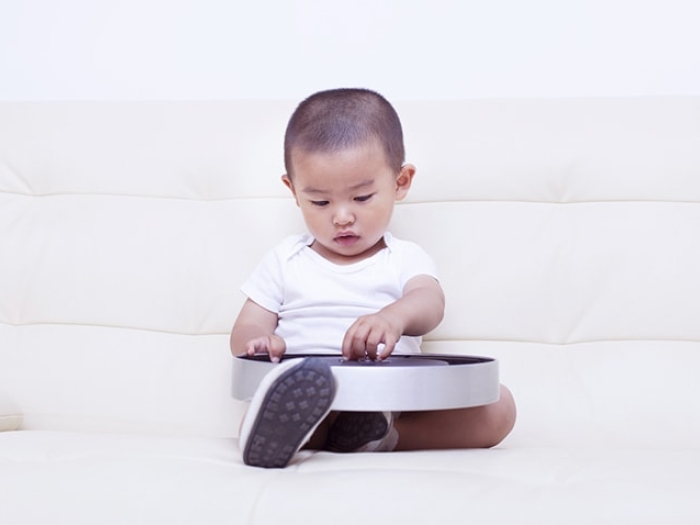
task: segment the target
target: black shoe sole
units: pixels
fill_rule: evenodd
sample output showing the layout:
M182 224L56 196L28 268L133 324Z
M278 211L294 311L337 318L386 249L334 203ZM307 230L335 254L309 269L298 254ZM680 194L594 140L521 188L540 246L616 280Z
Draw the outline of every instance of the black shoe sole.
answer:
M268 468L282 468L286 467L305 440L326 415L329 411L336 392L335 382L330 366L322 360L313 358L301 359L298 365L287 370L271 384L261 404L243 452L243 460L246 465Z

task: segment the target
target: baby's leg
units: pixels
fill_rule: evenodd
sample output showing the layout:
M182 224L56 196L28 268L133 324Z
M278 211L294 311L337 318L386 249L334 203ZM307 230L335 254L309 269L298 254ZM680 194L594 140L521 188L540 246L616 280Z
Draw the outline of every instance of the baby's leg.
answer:
M516 409L512 394L507 388L501 385L499 401L488 405L458 409L404 413L394 422L399 438L396 450L446 449L463 448L488 448L497 445L509 434L514 425L516 417Z

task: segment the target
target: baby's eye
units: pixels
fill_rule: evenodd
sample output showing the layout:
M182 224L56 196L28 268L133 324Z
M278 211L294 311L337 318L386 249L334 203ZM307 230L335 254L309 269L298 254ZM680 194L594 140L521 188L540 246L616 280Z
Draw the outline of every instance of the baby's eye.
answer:
M370 195L366 195L355 197L355 201L360 202L365 202L369 200L373 197L374 194L368 194Z
M328 203L330 202L321 200L322 201L311 201L312 205L322 207L328 205Z

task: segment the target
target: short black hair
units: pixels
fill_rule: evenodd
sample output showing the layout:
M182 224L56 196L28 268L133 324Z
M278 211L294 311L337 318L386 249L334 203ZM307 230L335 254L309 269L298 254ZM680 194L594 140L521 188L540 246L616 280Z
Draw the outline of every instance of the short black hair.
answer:
M293 149L299 149L306 152L335 152L376 140L382 145L388 165L397 173L401 170L405 155L402 129L399 117L392 105L381 95L368 89L360 88L339 88L315 93L301 102L291 116L286 130L284 144L284 157L286 173L291 177L291 157Z

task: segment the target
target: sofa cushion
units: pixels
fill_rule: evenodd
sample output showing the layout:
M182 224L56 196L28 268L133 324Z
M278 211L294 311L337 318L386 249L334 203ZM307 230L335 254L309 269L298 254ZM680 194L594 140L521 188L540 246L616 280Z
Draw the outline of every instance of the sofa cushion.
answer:
M66 432L31 431L0 434L0 520L5 524L66 523L76 525L166 524L170 525L247 523L252 524L349 524L419 523L499 525L506 523L553 525L628 524L645 525L698 523L697 500L700 449L682 450L596 447L552 448L523 447L510 449L340 454L302 450L287 469L260 469L244 466L235 439ZM359 491L363 497L345 496L343 492Z
M6 393L0 390L0 431L15 430L19 428L22 422L22 413L16 402Z

